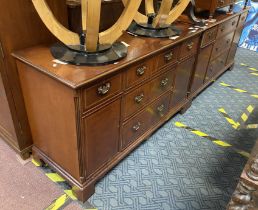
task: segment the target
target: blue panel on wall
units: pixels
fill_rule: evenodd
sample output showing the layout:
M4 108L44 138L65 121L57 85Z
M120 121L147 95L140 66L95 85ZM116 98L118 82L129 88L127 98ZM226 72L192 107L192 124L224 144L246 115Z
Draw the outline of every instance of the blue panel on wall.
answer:
M240 47L252 50L258 52L258 0L249 0L247 5L251 7L249 11L248 17L247 17L245 25L240 39L239 44ZM234 10L236 11L243 7L244 3L244 1L238 1L235 6Z

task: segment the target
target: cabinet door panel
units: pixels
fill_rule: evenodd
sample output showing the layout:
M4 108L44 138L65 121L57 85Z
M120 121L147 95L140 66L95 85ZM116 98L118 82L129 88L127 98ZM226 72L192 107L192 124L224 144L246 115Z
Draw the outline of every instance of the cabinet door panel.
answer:
M202 86L204 82L205 76L209 61L212 49L212 45L210 45L200 50L200 52L198 56L198 59L194 75L192 84L191 85L191 93L197 90Z
M175 82L174 91L172 96L170 105L172 109L174 107L181 102L186 99L187 95L188 87L190 79L195 60L195 57L193 57L185 61L178 65L176 71Z
M85 152L87 168L86 167L87 172L87 176L91 174L99 168L104 164L108 162L118 151L119 145L119 132L120 110L120 99L106 106L89 116L83 119L84 123L85 139Z

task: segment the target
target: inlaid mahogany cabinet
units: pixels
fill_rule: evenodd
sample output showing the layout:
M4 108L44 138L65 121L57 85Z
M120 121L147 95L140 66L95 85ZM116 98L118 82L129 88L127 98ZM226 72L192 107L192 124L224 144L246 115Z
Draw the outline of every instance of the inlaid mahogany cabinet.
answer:
M181 110L185 111L193 99L202 90L221 74L232 66L238 34L241 30L243 21L241 17L245 17L247 10L231 15L222 14L215 16L217 21L208 25L206 29L200 29L192 34L188 28L192 25L185 23L175 23L183 32L176 40L135 37L125 33L120 39L128 44L128 56L124 59L115 64L96 67L77 66L56 63L51 55L48 45L40 45L13 53L16 59L24 98L34 142L33 151L34 157L41 159L56 170L74 186L74 191L80 200L85 201L94 193L94 184L161 125L177 112Z

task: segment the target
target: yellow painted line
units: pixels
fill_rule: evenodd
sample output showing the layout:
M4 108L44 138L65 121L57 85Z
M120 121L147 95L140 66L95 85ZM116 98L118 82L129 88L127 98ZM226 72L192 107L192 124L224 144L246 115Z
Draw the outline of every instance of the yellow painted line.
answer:
M251 73L251 75L258 76L258 73Z
M51 180L54 182L64 182L65 181L61 176L56 173L46 173L46 176Z
M232 145L220 140L216 140L212 142L214 142L214 143L223 147L231 147Z
M41 165L42 164L38 161L32 158L31 162L37 167L40 167Z
M247 64L243 63L240 63L241 66L248 67L246 68L252 71L258 71L258 69L252 67Z
M246 93L247 91L237 88L232 88L236 91L242 93Z
M64 190L65 193L73 200L78 200L76 196L74 195L72 190Z
M203 132L192 128L180 122L175 122L175 126L186 129L192 133L196 134L197 136L205 138L209 140L213 143L217 145L222 147L226 147L230 148L239 154L245 157L248 157L249 155L249 153L242 150L236 148L232 145L226 142L215 138L210 136L207 134Z
M248 120L248 116L244 113L241 115L241 119L245 122Z
M229 87L229 88L241 93L245 93L251 96L252 97L257 98L258 100L258 94L254 94L249 92L245 90L240 89L230 85L223 82L221 83L220 84L220 85L225 87Z
M51 203L50 206L45 209L46 210L57 210L61 208L68 200L69 202L69 198L68 195L64 194L58 198Z
M227 121L230 125L231 124L234 129L238 129L240 127L240 123L233 120L227 113L224 108L220 108L218 111L222 113L224 117Z
M220 85L227 87L229 87L232 86L223 82L219 84L222 84Z
M249 158L250 156L251 155L247 152L243 151L239 151L238 153L245 157Z
M209 136L205 133L197 130L193 130L195 131L190 131L193 133L201 137L205 137Z
M253 67L247 69L250 69L248 70L254 71L258 71L256 68L251 68Z
M255 98L258 98L258 95L254 94L250 95Z
M248 129L257 129L258 128L258 124L250 124L245 127Z
M250 105L247 107L247 111L250 113L253 112L254 108L252 105Z

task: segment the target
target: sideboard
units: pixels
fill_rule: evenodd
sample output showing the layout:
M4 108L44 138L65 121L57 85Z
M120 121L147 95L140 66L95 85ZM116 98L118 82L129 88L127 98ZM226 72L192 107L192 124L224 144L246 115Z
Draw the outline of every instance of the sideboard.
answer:
M190 24L185 22L178 22L174 24L183 31L177 39L160 39L135 37L125 33L120 39L128 45L128 56L117 63L98 67L75 66L55 61L50 53L48 45L40 45L12 53L17 61L18 70L26 108L34 142L33 151L34 157L46 162L71 183L74 187L74 192L81 201L87 200L94 192L95 183L165 122L179 111L185 112L195 97L225 71L233 66L237 43L247 14L247 9L235 14L221 14L213 16L218 20L214 23L209 23L205 29L201 28L193 32L189 27L194 27Z

